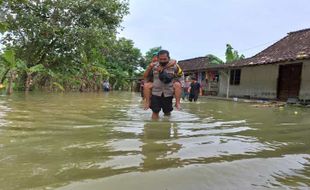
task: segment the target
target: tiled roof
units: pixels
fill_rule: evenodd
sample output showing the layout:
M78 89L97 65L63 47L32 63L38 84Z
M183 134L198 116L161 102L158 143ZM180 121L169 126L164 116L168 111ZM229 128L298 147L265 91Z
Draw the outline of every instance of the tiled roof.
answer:
M293 61L299 60L310 59L310 28L306 29L288 33L288 35L267 48L259 53L252 57L241 60L235 61L228 64L224 64L216 65L210 63L208 56L204 57L200 57L184 60L179 61L178 63L185 72L210 69L215 68L238 67L246 66L270 64L275 64L280 62Z
M310 28L306 29L288 33L288 35L279 41L275 43L261 52L252 57L243 60L235 61L229 64L227 64L224 66L233 67L247 66L256 65L271 64L288 61L293 61L297 60L310 59Z
M199 57L190 59L184 60L182 60L178 62L179 65L182 69L185 72L197 70L202 70L208 68L209 62L209 58L207 57Z

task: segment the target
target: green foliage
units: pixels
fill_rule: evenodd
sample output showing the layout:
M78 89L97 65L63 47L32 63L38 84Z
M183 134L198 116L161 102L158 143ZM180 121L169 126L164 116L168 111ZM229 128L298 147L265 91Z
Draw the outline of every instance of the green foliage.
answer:
M56 86L59 90L59 85L65 89L74 90L96 90L100 84L100 80L109 78L120 86L124 86L130 78L134 77L136 73L141 67L145 66L145 62L139 49L135 48L133 41L123 38L117 39L116 34L124 15L128 14L128 1L124 0L77 0L57 1L45 0L41 1L21 0L12 1L4 0L0 6L1 16L5 19L6 31L3 37L3 43L9 49L14 48L16 55L16 59L20 61L14 67L20 72L18 81L20 85L24 85L26 79L33 78L33 85L42 88L52 88Z
M33 73L40 72L44 70L45 69L43 65L42 64L38 64L38 65L33 66L29 68L28 68L26 72L28 72L32 74Z
M221 59L216 56L212 54L208 54L207 57L208 57L211 64L215 65L220 64L224 64L225 62L221 60Z
M27 74L31 74L44 71L45 68L44 67L42 64L35 65L28 68L28 65L24 62L20 60L20 61L17 62L16 66L19 72L26 72Z
M17 67L20 63L19 59L18 61L16 60L15 51L12 49L6 49L0 58L3 66L4 72L0 82L1 82L1 85L4 82L5 78L8 78L7 85L8 83L7 94L12 94L13 92L14 81L16 78L16 73Z
M4 66L9 69L12 69L16 67L17 65L16 59L15 56L15 51L12 49L8 49L6 50L5 50L3 54L2 53L1 57L3 60Z
M7 27L6 22L5 24L4 19L2 15L3 15L2 11L0 9L0 34L5 32ZM0 6L3 2L3 0L0 0Z
M113 43L110 47L110 51L106 52L106 60L105 65L107 69L110 74L109 78L111 83L116 89L123 88L128 85L129 80L135 77L140 73L136 71L138 71L145 65L144 60L141 53L139 49L135 48L133 41L124 38L120 38Z
M238 51L234 50L232 46L229 44L226 45L226 50L225 54L226 58L226 62L222 60L216 56L212 54L205 55L208 57L211 64L222 64L229 63L233 61L244 59L246 57L243 54L239 55Z
M65 91L64 87L60 84L56 82L53 82L52 84L63 92Z
M0 20L0 33L4 33L5 32L7 28L7 24L5 22L1 22Z
M225 54L226 58L226 63L227 63L238 60L243 59L246 57L242 54L243 55L239 55L238 51L233 49L231 45L229 44L226 45L226 50Z
M9 56L7 55L1 54L0 57L0 84L3 84L6 78L6 76L10 69L9 69L8 65L9 65L7 61L6 61L4 57ZM11 52L8 53L11 54Z

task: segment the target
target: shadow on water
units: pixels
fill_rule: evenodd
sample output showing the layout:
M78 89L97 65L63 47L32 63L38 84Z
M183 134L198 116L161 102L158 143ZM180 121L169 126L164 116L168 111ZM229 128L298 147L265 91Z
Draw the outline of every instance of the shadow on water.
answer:
M17 94L11 97L0 97L0 187L7 189L43 189L47 188L72 189L209 189L225 189L233 187L237 189L270 188L307 188L310 184L309 162L310 158L309 142L310 110L301 108L289 107L283 109L275 108L256 108L248 104L211 100L201 100L197 103L183 102L183 111L174 111L171 117L163 117L158 121L150 121L151 110L144 111L138 94L113 92L104 94L81 94L77 93L59 94L34 93L27 96Z

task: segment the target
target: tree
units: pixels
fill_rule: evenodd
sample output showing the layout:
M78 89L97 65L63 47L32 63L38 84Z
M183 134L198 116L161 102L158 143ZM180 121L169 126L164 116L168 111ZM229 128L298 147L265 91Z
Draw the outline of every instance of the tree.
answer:
M101 72L103 77L106 73L105 66L108 58L101 51L105 49L111 50L111 44L115 44L117 30L123 18L128 12L128 2L120 0L72 0L62 1L44 0L40 1L28 0L20 0L14 1L4 0L0 6L1 15L5 20L7 32L4 34L3 41L7 48L14 48L16 51L16 57L21 60L26 64L26 68L38 68L37 65L42 65L46 69L31 73L32 78L37 76L36 85L47 85L57 83L65 87L75 89L79 86L84 84L91 88L98 82L97 74ZM27 84L27 70L23 69L20 79L21 84ZM88 62L83 61L83 56L87 57ZM96 78L96 81L89 80Z
M1 10L0 8L0 34L5 32L7 27L7 26L4 20L5 20L3 16L4 15L2 11ZM0 5L2 5L3 1L4 0L0 0Z
M226 63L227 63L238 60L243 59L246 57L243 54L239 55L238 51L233 49L231 45L229 44L226 45L226 50L225 54L226 58Z
M25 92L28 93L32 84L32 82L33 74L36 73L41 72L45 70L44 66L41 64L36 65L29 67L28 67L26 63L22 61L19 61L19 64L17 64L17 68L19 72L25 72L26 74L25 88Z
M207 57L209 58L209 62L214 65L220 64L224 64L225 62L216 56L212 54L208 54Z
M226 47L225 55L226 59L226 61L224 61L218 57L212 54L205 55L208 57L211 64L225 64L229 63L233 61L244 59L246 57L243 54L239 55L238 51L234 50L232 46L229 44L227 44Z
M13 83L16 77L17 71L16 71L17 66L20 62L16 60L15 53L16 52L12 49L7 49L1 56L1 62L5 71L4 72L3 77L1 81L1 83L3 83L6 76L8 75L8 83L7 94L9 95L13 93Z
M104 66L104 62L101 62L100 59L103 55L96 50L97 49L92 49L92 53L90 57L85 53L87 52L82 52L81 57L81 63L80 70L79 74L81 74L80 85L79 91L91 90L98 91L100 88L100 84L103 78L105 78L109 76L110 75L106 68Z
M120 38L113 43L110 47L111 47L106 54L106 62L105 64L108 71L111 74L109 78L110 78L112 86L117 89L122 88L129 85L130 80L134 78L139 72L140 68L144 66L144 60L141 51L137 48L134 47L134 41L123 38Z

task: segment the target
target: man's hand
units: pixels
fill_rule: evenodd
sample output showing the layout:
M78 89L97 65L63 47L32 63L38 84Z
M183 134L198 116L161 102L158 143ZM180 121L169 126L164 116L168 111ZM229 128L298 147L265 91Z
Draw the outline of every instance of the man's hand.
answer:
M155 66L155 62L151 62L149 65L150 68L153 68Z
M155 62L151 62L147 68L146 69L143 76L143 77L146 81L148 77L152 70L155 65Z

